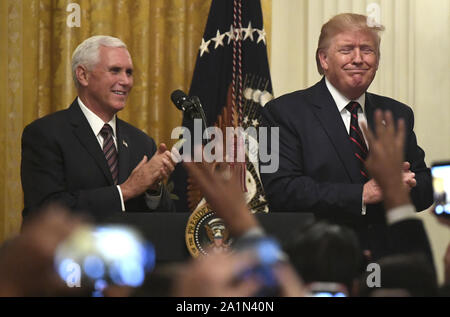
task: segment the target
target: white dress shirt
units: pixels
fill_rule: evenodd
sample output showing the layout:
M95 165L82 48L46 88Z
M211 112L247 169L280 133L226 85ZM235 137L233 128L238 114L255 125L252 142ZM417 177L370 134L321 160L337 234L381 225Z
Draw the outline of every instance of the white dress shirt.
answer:
M325 78L326 85L332 96L334 100L341 115L343 121L346 127L348 133L350 134L350 129L351 115L349 111L345 107L352 101L360 103L361 108L358 109L358 120L359 126L363 121L367 126L367 120L365 114L365 93L355 100L351 100L347 98L343 95L329 82L327 78ZM367 146L368 146L365 136L364 137L365 141Z

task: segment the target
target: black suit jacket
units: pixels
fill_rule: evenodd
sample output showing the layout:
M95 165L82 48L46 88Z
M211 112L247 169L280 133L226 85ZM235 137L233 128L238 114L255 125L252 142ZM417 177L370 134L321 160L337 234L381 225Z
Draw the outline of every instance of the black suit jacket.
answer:
M393 224L388 227L388 242L387 255L407 254L416 253L423 253L434 269L433 254L426 230L421 219L408 218Z
M24 218L44 204L50 202L59 202L73 210L83 211L93 216L94 220L101 220L122 212L120 197L101 147L76 99L68 109L53 113L37 120L25 127L22 137L22 150L21 173L22 185L24 193L24 207L23 214ZM118 184L123 183L146 154L149 159L156 153L156 146L154 140L138 129L117 118L116 125L119 170ZM143 195L125 202L125 211L149 211ZM164 190L157 210L173 210L173 205L167 192Z
M285 95L271 101L262 110L262 125L269 127L279 127L279 132L275 136L279 141L279 150L269 142L268 153L279 154L279 169L274 173L261 173L262 182L272 210L281 211L313 211L318 219L326 219L339 224L347 225L354 229L359 236L364 248L385 250L387 230L384 211L381 204L367 205L367 216L361 215L363 185L348 134L340 114L323 78L320 82L310 88ZM416 173L417 186L410 192L417 210L423 210L430 206L433 200L430 171L424 162L424 152L417 144L416 137L413 131L414 121L413 112L408 106L389 98L366 92L365 112L369 127L373 126L373 116L375 109L391 110L395 119L404 118L406 125L405 159L411 163L411 170Z

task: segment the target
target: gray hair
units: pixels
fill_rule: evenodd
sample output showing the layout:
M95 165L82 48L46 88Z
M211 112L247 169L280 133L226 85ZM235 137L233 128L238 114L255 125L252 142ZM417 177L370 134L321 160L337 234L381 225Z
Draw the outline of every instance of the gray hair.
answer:
M119 39L114 37L102 35L97 35L89 38L83 41L74 51L72 57L72 74L75 85L79 89L80 85L76 75L76 70L79 65L84 65L88 70L92 70L95 65L99 62L99 50L100 46L113 47L120 47L127 48L126 44Z

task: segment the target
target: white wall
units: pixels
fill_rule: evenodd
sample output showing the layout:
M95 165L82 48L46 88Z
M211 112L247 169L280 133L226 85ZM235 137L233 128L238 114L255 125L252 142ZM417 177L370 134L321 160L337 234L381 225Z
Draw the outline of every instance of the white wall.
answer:
M381 23L387 28L382 35L380 66L376 77L369 91L394 98L411 106L415 114L415 130L419 145L426 151L426 161L429 166L433 161L450 159L450 18L450 0L382 0L378 1L352 0L272 0L272 11L271 72L275 96L310 86L320 80L315 63L315 52L321 25L335 14L346 12L366 14L367 5L374 2L379 4L381 11ZM424 221L431 240L438 271L439 282L443 282L443 256L450 239L450 229L439 224L428 210L418 214Z

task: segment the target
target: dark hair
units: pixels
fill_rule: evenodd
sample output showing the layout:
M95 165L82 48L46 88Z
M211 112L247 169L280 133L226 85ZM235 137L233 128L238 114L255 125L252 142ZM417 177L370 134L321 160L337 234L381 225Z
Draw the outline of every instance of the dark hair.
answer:
M409 296L438 296L438 286L434 268L425 255L420 253L412 254L400 254L383 258L378 261L380 268L380 287L369 288L366 282L369 272L364 276L360 282L360 286L359 295L365 297L374 295L374 293L384 290L402 290L407 292Z
M305 283L318 282L332 282L344 284L350 292L351 291L353 282L360 274L362 259L362 252L356 234L349 228L335 224L330 224L326 222L318 222L301 229L297 236L290 244L285 246L285 249L290 258L291 262Z

